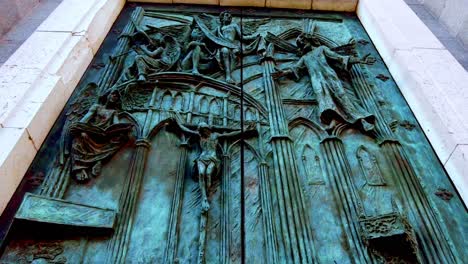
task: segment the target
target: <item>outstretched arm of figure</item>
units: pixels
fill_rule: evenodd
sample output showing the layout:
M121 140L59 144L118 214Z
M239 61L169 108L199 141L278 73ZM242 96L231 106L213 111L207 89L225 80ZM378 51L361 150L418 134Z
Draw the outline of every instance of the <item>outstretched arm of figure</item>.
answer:
M327 47L325 47L324 52L325 50L325 55L329 58L337 61L340 62L343 68L348 69L352 66L351 65L359 63L364 64L372 65L375 61L375 58L369 56L370 54L367 55L362 58L358 58L353 56L344 56L337 53L333 51Z
M284 76L291 76L295 77L293 79L297 81L300 79L300 75L299 73L304 66L304 59L305 58L301 57L298 62L297 62L291 67L289 67L283 70L278 71L280 72L273 73L273 77L277 77L276 78Z
M190 134L198 135L200 134L196 131L190 129L182 124L178 122L177 123L178 125L181 129L183 131Z
M369 65L373 65L376 61L376 59L368 54L361 58L355 57L351 57L350 62L352 64L357 64L357 63Z
M183 125L181 120L180 117L175 114L172 114L171 118L170 116L170 120L175 122L179 127L182 131L191 134L198 135L200 134L196 131L192 130L187 127Z
M259 36L256 34L248 35L244 35L241 33L240 26L237 24L235 27L237 34L238 35L240 39L245 40L253 40L257 38Z
M224 133L218 134L218 137L221 138L227 138L240 136L242 134L242 130L235 130L235 131Z
M82 117L79 122L84 123L88 123L95 114L97 110L98 105L94 104L96 105L91 106L91 107L85 115L85 116Z
M154 57L162 53L163 49L162 47L158 47L156 50L152 51L148 50L146 46L142 45L140 47L143 52L149 56Z
M230 132L219 134L218 133L218 137L223 138L233 137L237 137L243 134L243 133L245 134L256 131L255 127L255 123L251 123L243 130L245 131L239 130L237 130Z

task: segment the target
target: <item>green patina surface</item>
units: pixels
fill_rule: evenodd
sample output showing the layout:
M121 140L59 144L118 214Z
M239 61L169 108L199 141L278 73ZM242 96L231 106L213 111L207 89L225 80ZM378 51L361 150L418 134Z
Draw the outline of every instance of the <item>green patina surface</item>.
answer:
M1 218L2 244L0 263L354 263L464 263L466 246L467 216L464 206L383 62L354 14L250 9L129 4L125 7L46 140L7 211Z

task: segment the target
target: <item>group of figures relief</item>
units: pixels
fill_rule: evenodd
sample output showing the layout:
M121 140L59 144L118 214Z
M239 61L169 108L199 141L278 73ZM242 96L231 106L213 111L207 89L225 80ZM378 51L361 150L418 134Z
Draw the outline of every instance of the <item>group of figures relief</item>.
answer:
M150 26L145 30L136 25L136 31L130 35L120 36L130 38L131 50L112 58L136 52L116 83L104 95L99 104L94 104L83 118L70 127L70 132L76 134L79 139L73 142L72 153L72 172L77 181L89 180L91 175L98 176L103 161L119 149L125 134L130 128L127 124L119 126L116 111L121 108L119 88L129 84L146 82L149 75L160 72L179 71L188 71L195 75L206 74L222 71L225 75L225 82L235 84L231 71L240 64L241 54L245 56L254 53L265 55L269 38L256 34L247 35L241 31L241 25L232 21L232 15L227 11L220 13L219 18L203 14L194 17L190 28L179 26L160 28ZM344 70L349 70L352 65L358 63L371 65L375 62L374 58L365 55L362 59L352 56L342 55L322 44L314 35L316 24L308 19L304 24L303 32L296 38L296 47L276 37L273 39L284 43L275 43L287 50L297 54L298 60L292 67L281 69L272 74L277 78L284 76L298 80L306 74L310 80L310 88L316 96L319 105L320 119L330 132L340 122L356 125L366 131L372 131L374 127L375 117L348 96L333 67L339 67ZM208 175L219 169L218 158L213 156L212 163L200 164L198 169L203 175ZM246 21L242 26L244 32L256 32L260 26L267 23L268 19ZM100 137L103 133L108 135L109 142L99 145L93 136ZM99 131L91 136L85 131L88 127L90 131ZM209 129L207 125L201 124L201 130ZM332 67L330 61L335 62ZM205 182L210 183L208 178Z
M129 6L122 19L128 19L125 24L118 22L96 59L106 62L104 69L91 69L66 107L56 133L60 138L59 144L55 143L57 161L47 173L38 191L27 199L62 208L66 217L50 222L93 230L105 230L104 237L80 239L80 255L88 262L125 263L241 263L241 257L255 264L266 259L268 263L425 263L432 259L442 263L457 263L457 252L451 249L448 236L420 182L420 174L428 170L410 159L420 146L407 144L412 152L408 155L398 126L415 128L413 119L404 124L400 121L405 105L396 90L382 95L382 91L368 75L386 71L359 24L346 15L310 14L299 19L295 16L233 16L228 10L215 15L204 13ZM70 249L78 244L75 237L62 243L64 248L50 259L73 258ZM24 247L21 241L6 249L8 258ZM112 215L116 217L104 225L90 215ZM389 81L376 77L388 89L393 89ZM415 129L409 139L420 138Z

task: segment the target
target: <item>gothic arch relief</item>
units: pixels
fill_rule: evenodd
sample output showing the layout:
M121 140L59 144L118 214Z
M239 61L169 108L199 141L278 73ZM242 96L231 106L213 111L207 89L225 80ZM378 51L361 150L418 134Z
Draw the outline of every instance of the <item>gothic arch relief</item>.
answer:
M362 172L366 179L366 183L372 186L382 186L386 184L381 173L381 171L376 158L373 154L368 151L367 148L361 145L356 152L356 156L359 162Z

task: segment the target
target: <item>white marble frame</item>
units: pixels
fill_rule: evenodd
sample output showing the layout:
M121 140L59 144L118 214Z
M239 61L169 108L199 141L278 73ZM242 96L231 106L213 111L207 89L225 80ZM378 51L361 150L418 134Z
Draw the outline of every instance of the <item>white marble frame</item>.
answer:
M0 213L3 211L18 186L41 145L72 92L125 4L125 0L64 0L58 7L0 69ZM231 5L243 6L250 5L269 7L288 7L295 8L337 11L355 11L376 47L380 53L438 156L465 203L468 201L468 74L463 68L402 0L353 0L300 0L296 1L270 0L141 0L141 2L188 3Z

